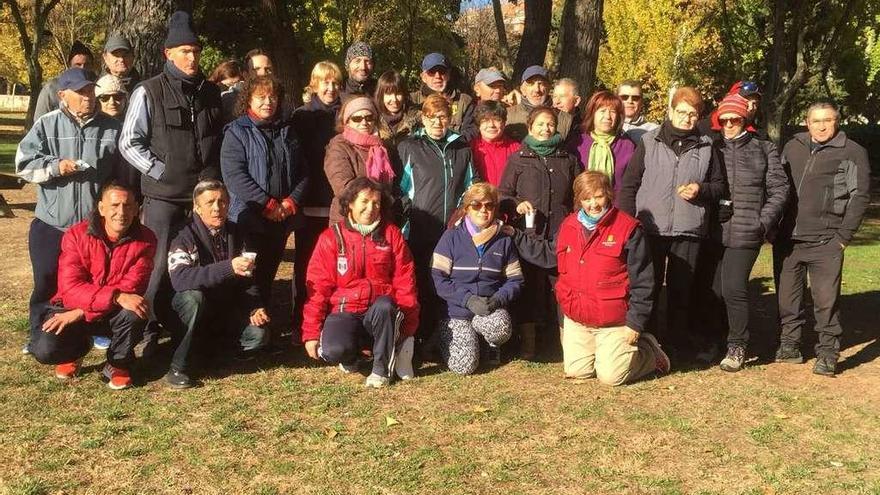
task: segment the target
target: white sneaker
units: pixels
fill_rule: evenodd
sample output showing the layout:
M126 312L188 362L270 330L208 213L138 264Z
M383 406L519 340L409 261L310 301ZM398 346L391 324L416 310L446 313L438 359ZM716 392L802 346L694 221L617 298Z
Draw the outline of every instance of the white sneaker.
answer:
M370 388L381 388L387 386L389 383L389 378L381 376L375 373L371 373L366 379L365 383L365 387Z
M355 361L354 363L346 365L347 364L340 363L338 366L341 371L346 374L357 373L359 368L358 361Z
M394 371L401 380L409 380L414 378L414 371L412 363L414 352L414 337L410 336L403 340L397 351L397 357L394 368Z

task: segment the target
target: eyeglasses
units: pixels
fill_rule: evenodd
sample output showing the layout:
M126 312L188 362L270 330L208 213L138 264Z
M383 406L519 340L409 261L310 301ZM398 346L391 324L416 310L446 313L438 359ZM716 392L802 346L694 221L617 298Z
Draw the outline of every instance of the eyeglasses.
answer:
M445 76L448 72L448 70L444 68L431 68L426 71L427 74L432 77L438 74L441 76Z
M432 116L424 115L423 118L430 121L438 120L442 122L448 121L449 117L448 115L442 114L436 114Z
M698 116L699 115L695 112L684 111L676 109L674 111L677 117L680 119L695 120Z
M278 101L278 97L274 95L270 94L266 94L268 95L254 95L252 96L253 100L257 101L258 102L268 102L272 103Z
M618 95L621 100L626 101L632 101L636 103L642 100L642 95L638 95L620 94L622 95Z
M373 115L369 114L367 115L355 115L350 117L349 120L355 123L362 123L360 122L365 121L368 123L373 123L375 119Z
M741 117L736 117L734 118L719 118L719 123L723 126L729 125L739 126L743 124L745 120Z
M469 208L476 211L484 210L493 211L496 207L496 203L492 202L485 202L473 201L468 204Z
M109 95L102 95L98 98L102 103L106 103L112 99L115 102L119 103L125 101L125 96L121 94L111 94L113 95L107 94Z

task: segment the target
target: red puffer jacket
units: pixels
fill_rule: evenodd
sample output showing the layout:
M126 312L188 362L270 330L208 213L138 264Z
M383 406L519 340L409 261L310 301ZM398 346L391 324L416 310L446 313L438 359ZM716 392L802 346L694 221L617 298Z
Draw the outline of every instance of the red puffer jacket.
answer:
M599 222L596 228L589 237L577 218L577 213L569 215L563 222L560 228L556 246L559 277L555 288L558 301L565 315L578 323L592 327L604 327L624 325L627 321L627 312L629 308L630 284L625 246L639 224L636 219L612 207Z
M95 212L92 217L73 226L63 235L58 270L58 291L51 301L62 304L67 309L84 309L86 321L98 320L114 309L118 309L113 300L116 291L144 295L150 278L157 241L152 231L136 222L130 229L127 234L113 245L108 241L104 232L103 221Z
M401 333L407 336L413 335L418 325L419 312L413 258L398 227L383 222L371 234L364 236L350 227L348 220L337 224L343 240L344 251L338 247L334 227L329 228L321 234L309 263L306 279L307 299L303 312L302 340L318 340L326 317L331 312L365 313L379 296L390 296L404 314Z

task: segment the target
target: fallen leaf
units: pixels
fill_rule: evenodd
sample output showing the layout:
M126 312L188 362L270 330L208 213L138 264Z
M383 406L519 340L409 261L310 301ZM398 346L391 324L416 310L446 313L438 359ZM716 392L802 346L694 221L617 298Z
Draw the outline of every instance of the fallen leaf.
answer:
M675 385L671 385L666 388L671 391L672 391L676 390L676 386Z
M837 461L830 461L830 464L835 467L842 467L845 465L841 462Z
M328 439L332 439L338 436L339 432L335 430L331 429L326 431L326 435Z
M774 414L774 418L781 419L789 419L790 417L791 416L784 414L780 413L778 414Z
M386 426L392 426L402 424L397 419L391 416L386 416L385 419Z
M491 409L487 407L479 405L473 408L473 412L478 413L485 413L490 411Z

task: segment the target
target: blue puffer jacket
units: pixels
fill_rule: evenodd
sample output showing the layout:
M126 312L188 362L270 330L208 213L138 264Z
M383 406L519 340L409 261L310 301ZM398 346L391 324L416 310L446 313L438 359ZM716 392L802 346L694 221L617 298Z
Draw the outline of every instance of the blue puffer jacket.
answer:
M519 294L523 283L523 277L516 249L511 237L498 233L484 245L481 255L475 245L463 219L455 227L444 232L433 253L432 266L432 275L437 294L446 301L449 318L470 320L474 315L465 305L471 295L494 297L503 307L507 307Z
M268 220L261 216L267 204L273 198L270 194L272 174L279 174L278 178L291 199L301 208L301 200L308 185L308 171L301 149L290 124L279 124L266 134L259 128L249 116L243 115L226 126L221 152L221 168L223 179L230 193L229 219L251 230L258 230ZM274 197L279 203L285 197ZM302 215L287 218L289 222ZM274 136L271 142L266 135Z

